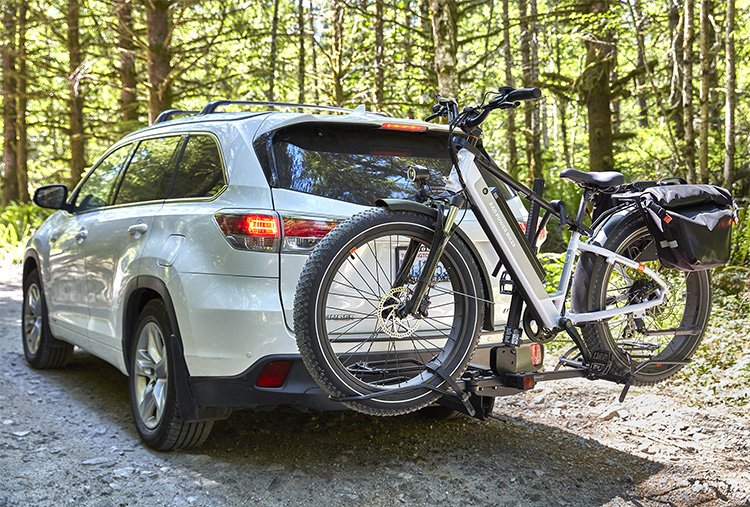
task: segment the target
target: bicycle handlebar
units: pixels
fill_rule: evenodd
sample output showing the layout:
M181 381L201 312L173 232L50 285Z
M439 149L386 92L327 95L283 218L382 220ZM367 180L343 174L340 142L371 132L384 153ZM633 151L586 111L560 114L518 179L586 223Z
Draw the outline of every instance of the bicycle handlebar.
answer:
M493 109L506 109L518 107L520 101L535 100L541 97L542 94L540 88L532 88L523 88L519 89L501 88L499 94L489 101L486 105L477 107L475 111L469 112L464 120L462 121L460 126L464 129L471 129L481 124Z
M446 99L438 95L439 102L433 106L433 113L424 120L429 121L438 117L448 117L450 124L459 119L458 127L467 132L483 122L492 110L514 108L519 106L521 101L534 100L542 96L541 90L535 87L516 89L509 87L500 87L495 97L485 104L471 108L466 108L462 114L458 115L458 105L455 99Z
M530 88L524 88L518 89L511 91L503 98L502 102L513 102L520 101L535 100L541 98L542 94L540 89L535 87Z

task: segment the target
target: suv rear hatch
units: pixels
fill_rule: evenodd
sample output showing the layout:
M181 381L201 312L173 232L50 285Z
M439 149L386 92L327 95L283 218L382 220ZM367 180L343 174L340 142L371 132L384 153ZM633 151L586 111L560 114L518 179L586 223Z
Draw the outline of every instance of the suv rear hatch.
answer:
M446 130L398 131L400 124L387 123L383 126L348 124L302 123L279 129L255 148L263 150L260 158L267 161L266 172L272 188L274 207L285 220L303 219L343 220L374 205L376 200L382 198L414 199L417 190L407 176L408 167L415 165L426 167L432 175L429 181L432 185L441 186L451 169L447 148ZM292 329L295 288L308 254L314 245L312 240L292 254L287 247L280 255L280 294L287 326ZM459 225L474 244L490 274L498 262L498 258L473 214L469 210ZM499 293L498 277L492 280L495 303L494 322L497 330L502 330L510 298ZM527 213L519 197L502 188L518 221L525 221ZM398 258L399 252L395 251L385 257Z

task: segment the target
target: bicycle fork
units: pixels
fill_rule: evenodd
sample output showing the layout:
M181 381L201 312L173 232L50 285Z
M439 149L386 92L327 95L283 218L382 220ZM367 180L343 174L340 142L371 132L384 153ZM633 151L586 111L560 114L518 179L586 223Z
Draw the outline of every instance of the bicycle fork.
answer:
M434 274L440 259L453 233L453 228L460 207L455 204L450 204L445 214L445 207L441 204L438 209L435 232L428 256L420 274L411 297L396 309L396 313L399 318L403 318L411 314L418 318L426 316L429 300L425 298L433 279ZM404 257L404 261L392 286L397 287L401 286L406 282L420 246L417 241L411 240Z

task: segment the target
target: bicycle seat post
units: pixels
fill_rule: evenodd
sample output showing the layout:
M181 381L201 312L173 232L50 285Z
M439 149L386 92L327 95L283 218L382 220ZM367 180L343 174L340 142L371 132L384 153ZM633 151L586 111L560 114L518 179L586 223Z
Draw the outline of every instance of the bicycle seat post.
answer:
M576 217L576 221L578 224L582 224L587 210L587 204L589 200L591 200L592 191L587 188L583 188L583 191L579 205Z

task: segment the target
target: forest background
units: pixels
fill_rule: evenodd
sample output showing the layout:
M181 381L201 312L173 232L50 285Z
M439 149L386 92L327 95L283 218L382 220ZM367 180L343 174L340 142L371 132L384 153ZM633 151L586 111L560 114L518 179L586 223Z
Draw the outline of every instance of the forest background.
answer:
M525 182L541 176L548 180L547 197L574 200L576 187L555 182L560 169L619 170L632 180L680 176L691 182L711 182L731 188L742 204L750 189L750 104L741 101L749 78L747 0L662 0L657 2L594 0L277 0L229 2L205 0L0 0L2 7L2 209L5 242L24 236L33 225L33 208L7 204L27 201L36 186L57 181L74 185L112 141L149 123L166 108L198 109L217 98L299 102L353 107L360 104L399 117L425 117L437 92L458 98L461 104L477 103L484 92L502 85L541 87L545 98L512 112L493 114L485 124L485 144L502 167ZM744 227L735 234L735 264L746 263L750 233Z
M161 111L171 108L198 109L218 98L296 102L353 107L360 105L398 117L427 117L437 93L457 97L462 105L477 104L484 92L502 85L541 87L544 98L511 111L494 113L483 126L487 149L504 169L528 184L536 177L547 178L546 198L576 202L577 186L558 183L557 175L563 168L622 171L631 180L680 176L691 182L709 182L730 188L741 206L731 265L715 272L714 313L701 350L671 385L691 384L690 396L700 404L724 404L741 414L750 402L750 348L747 337L750 326L750 234L748 204L750 193L750 102L744 100L750 76L750 0L619 0L273 0L228 2L219 0L0 0L3 150L0 201L0 260L20 261L26 239L48 214L28 202L33 189L48 182L75 185L108 146L125 134L151 123ZM559 228L551 227L547 249L560 249L562 241ZM559 257L546 257L552 273Z

